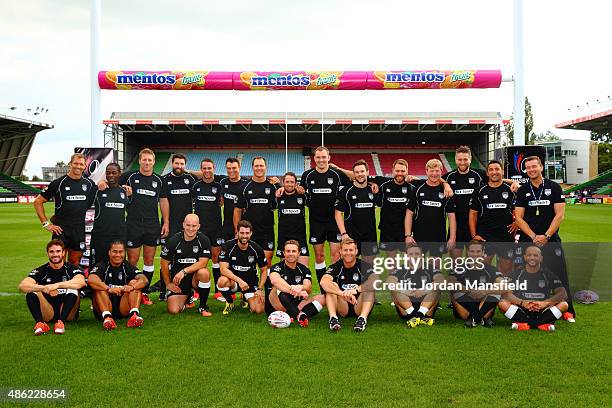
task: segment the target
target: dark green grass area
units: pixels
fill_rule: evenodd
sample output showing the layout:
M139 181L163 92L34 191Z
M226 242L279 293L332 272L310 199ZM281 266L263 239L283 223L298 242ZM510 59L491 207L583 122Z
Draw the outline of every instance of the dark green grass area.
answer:
M343 329L338 333L328 332L326 311L315 318L307 329L292 326L283 330L271 329L263 318L237 308L228 318L221 315L222 304L210 298L213 317L204 320L192 309L173 317L166 314L164 302L141 308L145 323L141 329L127 329L123 320L116 331L106 334L91 312L89 299L82 302L80 321L67 324L66 335L33 337L33 324L22 295L15 295L17 285L30 269L45 262L44 245L49 236L41 230L30 206L4 205L0 208L0 319L2 330L0 337L0 388L67 388L69 406L351 406L487 406L491 407L610 406L612 402L610 350L612 345L612 303L577 307L578 323L559 322L555 333L509 331L508 320L497 312L494 329L464 329L447 308L439 310L434 326L408 329L398 318L386 295L381 295L382 305L375 307L366 332L358 334L352 332L353 319L342 319ZM569 206L561 234L565 241L612 241L612 206Z

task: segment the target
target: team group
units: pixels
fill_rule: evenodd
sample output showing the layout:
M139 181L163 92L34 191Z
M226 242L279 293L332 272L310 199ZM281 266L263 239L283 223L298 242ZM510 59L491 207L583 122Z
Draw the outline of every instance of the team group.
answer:
M229 315L235 307L236 293L241 292L240 305L256 314L284 311L303 327L325 306L328 310L330 331L341 329L340 317L355 317L354 331L365 331L369 315L376 302L376 285L383 277L373 272L372 259L381 250L389 256L405 252L409 261L407 267L390 271L385 283L419 283L420 289L392 290L391 295L398 314L411 327L433 325L441 290L423 289L427 283L451 282L460 289L451 293L453 313L468 327L491 326L496 307L512 321L512 329L555 331L555 320L575 321L559 229L564 216L564 199L560 185L542 176L543 166L537 155L524 159L529 181L521 186L504 178L501 162L489 161L486 172L472 168L470 147L460 146L455 154L457 168L442 177L443 165L437 158L426 162L426 180L410 177L406 160L395 160L392 177L369 177L368 163L359 159L350 170L332 165L328 149L322 146L314 150L315 167L304 172L300 178L288 171L281 180L266 175L266 159L258 156L252 160L253 177L241 178L239 160L230 156L225 163L227 176L215 175L215 162L204 158L198 171L186 172L186 156L177 153L171 157L172 171L163 177L154 173L155 153L148 148L139 152L139 170L123 174L116 162L106 166L106 180L97 184L82 175L87 161L81 153L71 156L68 174L51 182L33 203L42 227L53 234L47 246L48 263L33 270L19 285L35 322L36 336L50 331L49 322L54 323L54 333L63 334L66 322L78 317L81 288L89 286L94 313L108 331L116 328L116 319L127 317L128 328L143 325L139 306L151 304L148 293L157 286L170 314L177 314L199 302L198 312L206 318L212 315L207 305L213 277L214 298L225 303L222 315ZM445 254L454 259L465 256L486 261L451 271L447 276L419 261L426 255L436 258ZM95 214L90 244L90 266L87 279L78 267L85 248L85 213L93 205ZM470 283L524 282L521 290L477 290ZM320 294L313 293L308 244L312 245ZM156 246L162 245L159 283L152 285ZM48 220L43 204L54 199L55 214ZM331 266L325 263L325 241L329 243ZM379 239L374 208L380 207ZM281 262L271 265L275 247ZM309 240L306 235L306 206L310 229ZM274 211L279 210L276 235ZM136 268L142 254L142 272Z

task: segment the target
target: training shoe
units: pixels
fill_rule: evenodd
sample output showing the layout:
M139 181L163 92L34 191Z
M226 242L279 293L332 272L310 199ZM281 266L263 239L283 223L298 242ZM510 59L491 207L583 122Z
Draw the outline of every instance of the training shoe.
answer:
M136 313L134 312L130 318L129 318L127 323L127 327L141 327L143 324L144 319Z
M301 327L308 327L309 323L308 317L304 312L300 312L297 317L298 322Z
M341 325L338 318L336 317L331 317L329 320L329 329L332 331L336 332L340 330L341 329Z
M159 295L158 300L164 302L162 301L166 301L167 298L166 293L165 291L160 291Z
M103 324L103 326L105 330L110 331L116 328L117 327L116 323L112 317L108 316L104 319Z
M483 319L481 324L485 327L487 328L491 328L494 327L494 323L492 319L490 318L487 318Z
M565 312L562 316L563 319L569 323L575 323L575 319L574 315L570 312Z
M196 291L195 290L192 296L192 299L196 300L199 299L199 293Z
M356 320L355 325L354 323L353 330L356 332L361 332L365 331L367 323L366 319L361 316L359 316Z
M153 303L150 299L148 295L149 294L143 293L141 295L141 303L144 305L152 305Z
M214 294L214 298L218 301L222 302L226 302L226 301L223 295L219 292L215 292Z
M471 317L469 317L469 318L465 320L464 325L465 328L473 328L478 326L478 323L476 323L475 319Z
M538 326L538 329L542 331L548 331L552 332L555 331L555 325L553 324L543 324Z
M420 325L433 326L435 322L435 319L430 317L424 317L420 319L419 324Z
M234 307L234 303L233 302L231 303L226 303L226 304L223 310L222 314L224 315L228 315L233 311Z
M204 317L208 317L212 316L212 314L209 310L208 306L206 304L206 306L198 308L199 313Z
M47 323L43 322L37 322L34 329L34 334L35 336L39 336L45 334L50 331L50 328Z
M415 328L419 325L420 321L420 318L418 317L413 317L406 321L407 326L410 328Z
M512 330L525 331L530 330L530 327L528 323L512 323L511 328Z
M65 327L64 323L60 320L59 320L55 323L54 328L54 333L57 334L64 334L65 332Z
M195 307L195 303L196 299L194 296L191 296L187 302L186 301L185 308L190 309L194 307Z
M248 309L249 307L249 306L248 302L243 299L241 299L240 302L240 307L243 309Z

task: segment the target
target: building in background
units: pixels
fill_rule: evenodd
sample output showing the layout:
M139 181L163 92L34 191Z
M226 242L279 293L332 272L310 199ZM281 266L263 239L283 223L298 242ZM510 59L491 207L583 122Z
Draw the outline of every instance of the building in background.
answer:
M580 184L592 179L598 174L598 155L597 142L588 140L570 139L561 139L561 140L537 143L545 147L546 153L544 166L544 176L559 183L572 184Z
M67 174L69 170L68 165L58 166L57 165L52 167L42 167L42 173L43 181L52 181Z

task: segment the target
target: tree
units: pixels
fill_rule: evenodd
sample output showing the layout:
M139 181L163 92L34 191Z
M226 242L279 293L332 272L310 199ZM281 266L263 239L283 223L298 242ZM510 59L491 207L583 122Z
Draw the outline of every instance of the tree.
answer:
M526 144L531 139L534 122L534 119L531 105L527 97L525 97L525 136ZM509 124L507 126L507 133L508 141L509 145L514 145L514 118L512 114Z
M55 166L58 167L64 167L67 165L62 161L58 161L60 162L57 162Z
M600 131L591 131L591 140L599 142L610 143L612 143L612 129L603 129Z
M612 143L598 143L598 173L600 173L612 169Z
M36 175L33 175L31 179L31 181L37 182L42 181L44 181Z
M549 130L545 131L547 132L541 133L532 133L527 141L527 144L532 145L536 145L534 144L545 142L556 141L560 140L559 136L556 135L556 134Z
M18 180L23 182L24 181L29 181L29 179L27 175L25 174L23 174L15 178Z

